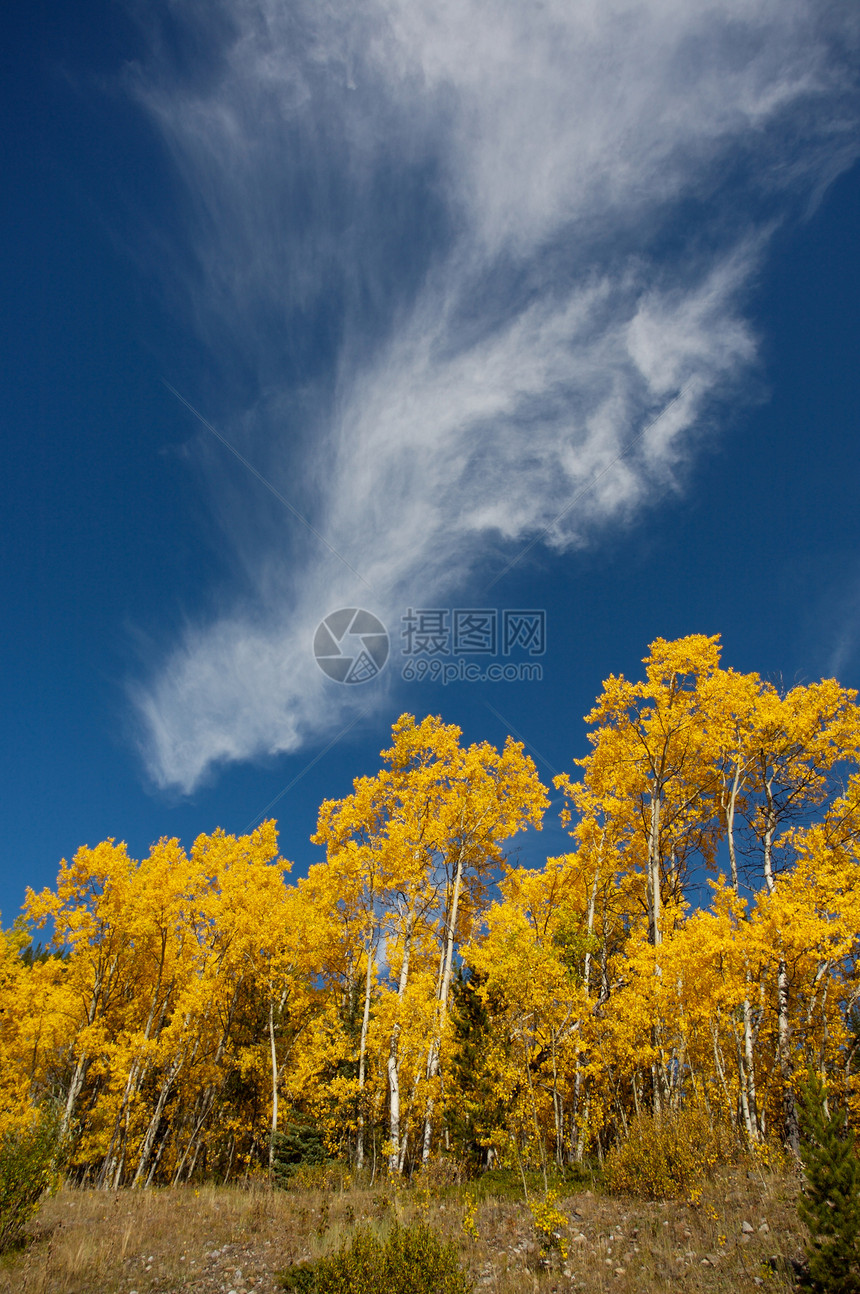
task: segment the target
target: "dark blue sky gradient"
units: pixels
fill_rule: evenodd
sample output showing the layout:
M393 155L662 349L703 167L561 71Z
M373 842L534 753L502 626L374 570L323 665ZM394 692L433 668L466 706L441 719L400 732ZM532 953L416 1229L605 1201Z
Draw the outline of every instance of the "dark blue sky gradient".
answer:
M60 857L110 836L125 840L136 857L162 834L191 840L217 826L241 832L329 741L320 737L294 755L227 767L187 798L152 790L139 755L125 686L162 652L184 621L217 609L224 584L242 580L205 497L205 472L185 448L199 429L161 382L181 378L189 398L208 397L206 412L217 424L219 389L237 399L256 379L237 357L235 372L208 373L209 355L150 268L164 230L175 226L177 194L166 156L146 120L107 78L136 53L137 32L115 5L45 3L13 6L3 59L0 221L2 505L2 828L0 832L0 909L5 926L17 915L26 887L52 883ZM283 854L303 870L318 854L308 841L321 799L346 794L355 775L375 772L393 720L405 709L461 724L466 739L503 743L507 730L487 701L539 752L544 780L587 750L583 717L610 671L637 675L650 640L696 632L723 634L724 663L792 683L836 674L846 686L860 686L860 521L857 436L860 381L860 169L838 177L811 214L778 230L746 308L760 343L760 361L735 405L724 399L699 431L698 452L680 474L681 486L622 525L595 534L588 547L558 555L538 547L487 595L481 590L499 567L490 561L446 604L546 607L549 639L542 684L392 688L387 702L309 769L275 807ZM515 842L528 863L564 849L555 800L543 834ZM335 343L335 305L302 340L302 375ZM296 524L263 489L240 482L248 497L295 544ZM416 271L407 242L393 251L392 276L408 284ZM443 215L431 213L415 244L433 241Z

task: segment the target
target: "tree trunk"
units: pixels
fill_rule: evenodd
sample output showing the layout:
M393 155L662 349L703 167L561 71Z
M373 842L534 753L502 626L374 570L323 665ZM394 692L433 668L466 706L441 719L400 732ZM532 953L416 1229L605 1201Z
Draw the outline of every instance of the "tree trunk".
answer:
M177 1076L181 1070L185 1054L180 1052L180 1056L173 1061L162 1084L155 1110L152 1116L144 1138L138 1166L131 1184L133 1188L139 1185L146 1173L161 1119L166 1102Z
M372 990L372 977L374 962L374 943L372 930L371 937L367 951L367 963L363 1015L360 1039L358 1084L359 1098L358 1131L356 1154L356 1165L359 1170L363 1168L365 1155L365 1127L363 1101L366 1071L366 1044L368 1031Z
M437 1035L431 1042L428 1056L427 1071L428 1091L424 1121L422 1155L422 1163L428 1163L431 1146L433 1105L432 1083L438 1073L441 1051L441 1042L446 1020L456 933L456 928L463 873L463 853L461 848L458 855L446 932L446 938L441 979L438 996Z
M660 828L660 790L654 777L651 793L647 887L647 899L649 923L649 943L655 947L662 942L661 919Z
M758 1141L759 1133L756 1097L755 1060L753 1043L751 1006L748 993L743 1002L743 1041L738 1043L738 1052L741 1110L747 1136L752 1143ZM741 774L740 765L736 758L731 790L725 803L727 838L733 888L736 895L740 897L739 877L734 830L734 826ZM751 982L748 967L745 973L747 986Z
M789 986L787 967L785 961L781 959L778 964L777 977L778 1019L778 1039L779 1061L783 1090L783 1117L785 1142L799 1159L800 1141L799 1124L792 1084L792 1073L790 1049Z
M78 1059L70 1084L61 1125L61 1138L65 1138L70 1128L76 1102L83 1086L87 1065L87 1055L85 1051Z
M387 1065L389 1085L389 1137L390 1141L389 1172L396 1174L400 1171L399 1145L400 1141L400 1093L398 1044L400 1029L399 1015L408 980L409 961L414 917L414 911L410 908L406 916L404 931L404 947L398 989L398 1015L395 1020L390 1041Z
M783 1133L785 1141L795 1155L799 1156L800 1139L798 1118L792 1085L792 1073L790 1047L789 987L787 966L785 960L780 957L777 970L778 1060L782 1083L783 1109ZM765 830L763 838L763 868L765 880L769 896L774 893L776 882L773 874L772 851L777 819L777 814L772 792L772 777L765 782L766 803L765 820Z
M275 1136L277 1132L278 1120L278 1071L276 1047L274 1029L274 1010L272 998L270 993L269 1014L269 1034L271 1061L272 1085L272 1114L269 1156L269 1175L271 1180L274 1166Z

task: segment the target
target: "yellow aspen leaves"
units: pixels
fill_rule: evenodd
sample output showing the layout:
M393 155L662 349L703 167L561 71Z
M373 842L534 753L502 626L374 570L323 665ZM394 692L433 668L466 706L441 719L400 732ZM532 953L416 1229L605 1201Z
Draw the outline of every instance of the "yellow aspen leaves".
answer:
M472 1165L506 1162L525 1176L618 1147L633 1129L675 1126L682 1111L708 1120L710 1143L795 1141L794 1087L810 1066L823 1073L860 1124L860 716L856 695L830 679L782 691L759 676L724 668L716 635L654 641L638 681L610 674L586 721L590 728L571 773L558 778L570 851L529 869L510 864L508 845L521 831L540 829L549 797L521 743L463 745L461 730L437 717L399 717L377 774L356 778L350 795L320 805L313 842L321 854L296 880L279 855L274 822L238 837L217 829L185 848L176 839L160 839L141 860L110 839L61 861L55 886L27 896L22 919L0 939L0 1133L25 1125L42 1100L59 1101L71 1142L73 1179L111 1188L272 1173L285 1144L297 1160L346 1159L359 1170L400 1175L445 1154ZM533 1209L538 1232L552 1239L561 1228L547 1187ZM49 946L32 951L40 931Z

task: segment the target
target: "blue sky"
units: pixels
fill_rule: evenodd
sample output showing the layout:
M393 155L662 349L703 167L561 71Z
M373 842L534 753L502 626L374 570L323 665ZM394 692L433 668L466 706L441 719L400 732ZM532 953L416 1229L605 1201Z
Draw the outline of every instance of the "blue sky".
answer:
M652 638L721 632L726 663L789 683L829 676L860 686L860 576L857 427L860 333L859 17L850 2L717 0L706 9L673 0L524 6L493 0L362 0L358 3L60 4L14 5L3 58L2 318L2 813L0 903L4 923L79 845L115 836L139 856L158 836L247 829L275 798L283 853L302 870L317 854L308 842L320 800L348 793L353 776L374 771L396 715L439 713L472 740L524 737L547 780L587 749L583 717L608 672L635 674ZM403 681L402 618L408 608L546 611L542 680L529 682ZM313 660L314 629L329 612L364 606L388 626L393 652L379 677L358 686L333 683ZM564 849L555 803L542 836L521 840L526 862Z

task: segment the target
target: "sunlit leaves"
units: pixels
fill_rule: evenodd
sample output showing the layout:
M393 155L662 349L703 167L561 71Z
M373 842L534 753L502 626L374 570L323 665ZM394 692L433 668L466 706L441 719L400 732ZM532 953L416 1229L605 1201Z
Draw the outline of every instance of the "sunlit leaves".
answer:
M351 795L321 804L314 841L325 853L296 883L278 852L274 822L238 838L218 829L184 849L176 839L162 839L139 861L111 839L61 861L56 886L27 896L24 922L0 939L0 1133L25 1126L40 1100L57 1099L73 1141L72 1174L108 1186L267 1171L274 1132L298 1119L329 1154L400 1174L447 1147L475 1163L495 1156L526 1172L612 1148L632 1128L694 1106L717 1127L758 1144L774 1133L792 1142L794 1088L811 1065L860 1124L856 1021L860 996L860 718L855 695L831 680L788 689L723 667L716 636L653 642L639 682L610 674L589 717L591 752L577 761L578 777L559 777L572 849L532 870L510 866L505 850L519 831L540 827L548 796L520 742L462 744L460 729L435 717L400 716L377 774L356 778ZM46 956L24 956L31 932L42 927L52 939Z

